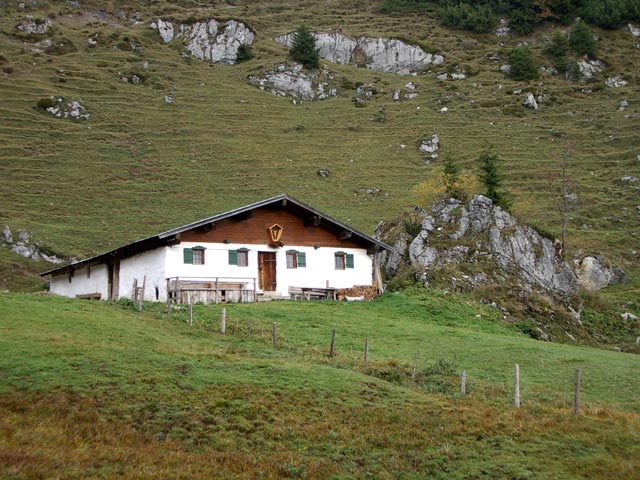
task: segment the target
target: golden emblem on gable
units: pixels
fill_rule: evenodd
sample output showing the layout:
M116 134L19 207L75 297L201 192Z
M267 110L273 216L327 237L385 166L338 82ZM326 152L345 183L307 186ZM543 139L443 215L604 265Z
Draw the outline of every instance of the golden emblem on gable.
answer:
M279 247L284 245L281 240L284 228L278 224L275 224L268 228L271 242L269 246Z

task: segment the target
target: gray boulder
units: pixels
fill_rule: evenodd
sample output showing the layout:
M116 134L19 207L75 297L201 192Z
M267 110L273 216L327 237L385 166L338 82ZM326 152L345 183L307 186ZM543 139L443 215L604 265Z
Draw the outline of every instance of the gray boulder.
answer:
M48 33L51 28L53 24L52 20L48 18L43 19L29 19L25 20L16 26L17 30L26 35L43 35Z
M526 96L522 103L523 106L537 110L538 108L538 104L533 93L529 92Z
M574 260L574 271L576 272L578 285L583 289L589 291L595 291L617 283L626 282L628 278L622 269L611 266L601 255L587 255L582 258Z
M323 100L334 96L338 93L333 78L325 68L320 72L305 72L301 64L296 64L290 65L284 64L280 64L273 70L265 72L259 75L250 75L248 78L249 83L264 91L268 91L277 96L286 96L292 98L294 103L298 103L302 101Z
M595 75L603 71L607 67L604 63L598 60L584 60L577 62L581 77L586 80L591 78Z

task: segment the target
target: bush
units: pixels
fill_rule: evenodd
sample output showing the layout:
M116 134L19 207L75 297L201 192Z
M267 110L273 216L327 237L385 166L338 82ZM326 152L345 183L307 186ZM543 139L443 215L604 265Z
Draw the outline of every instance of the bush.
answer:
M512 30L521 35L529 34L536 28L540 21L539 17L534 9L533 3L529 0L520 0L511 8L509 19L509 26Z
M293 35L293 42L289 54L289 58L294 61L300 62L305 67L313 69L319 68L319 56L318 51L313 33L304 24L299 26Z
M56 106L58 103L57 99L49 97L45 97L47 98L42 98L37 101L37 107L40 109L45 110L52 107Z
M250 44L241 44L237 51L236 60L238 64L242 62L247 61L255 57L255 55Z
M616 29L622 26L627 21L632 21L628 14L628 2L616 0L587 0L582 13L586 21L591 24L607 29Z
M482 33L491 31L498 23L498 18L489 5L462 3L457 4L449 4L444 6L440 11L440 20L446 26L471 31L477 33Z
M567 58L570 48L569 42L566 36L561 31L556 31L553 36L551 45L544 51L553 61L554 67L561 73L566 71L567 67Z
M526 46L521 46L515 48L509 52L508 61L511 67L510 71L508 75L511 79L518 81L538 79L538 72L531 50Z
M574 52L579 55L588 55L595 57L597 53L597 43L590 28L581 20L579 20L572 29L569 36L569 44Z

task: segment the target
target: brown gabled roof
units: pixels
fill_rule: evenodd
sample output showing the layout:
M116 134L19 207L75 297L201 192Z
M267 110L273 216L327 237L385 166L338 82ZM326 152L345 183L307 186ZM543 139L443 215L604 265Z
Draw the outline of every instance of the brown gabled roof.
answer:
M333 230L350 232L352 238L368 246L391 250L390 246L311 207L285 194L281 194L276 196L216 215L139 240L98 255L49 270L40 274L42 276L53 274L62 274L82 267L104 263L111 258L124 258L162 246L178 242L181 233L250 211L258 208L275 204L279 202L284 206L299 212L318 217L324 226Z

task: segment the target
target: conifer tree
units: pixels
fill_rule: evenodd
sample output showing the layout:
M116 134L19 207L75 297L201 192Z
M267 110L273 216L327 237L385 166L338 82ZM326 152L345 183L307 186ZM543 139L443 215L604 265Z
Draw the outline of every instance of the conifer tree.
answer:
M510 208L510 203L502 193L498 190L502 183L503 178L498 172L497 162L498 158L496 154L485 152L479 158L481 174L480 178L486 189L485 196L491 199L494 203L496 205L506 209Z
M301 24L293 34L293 40L291 48L289 52L289 58L294 61L300 62L305 68L315 69L319 68L319 56L314 35L305 24Z

